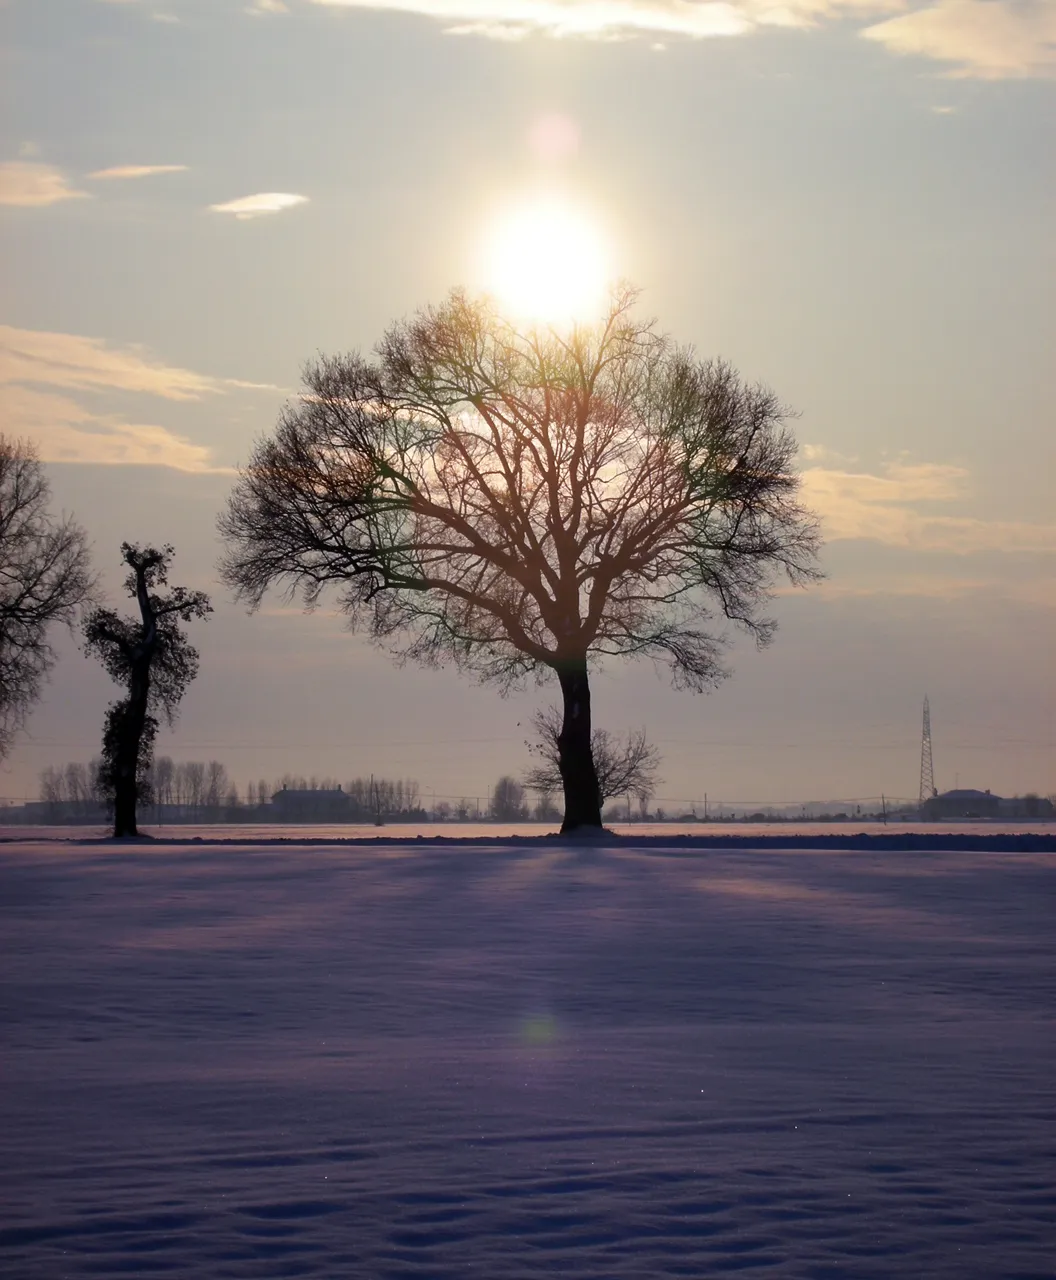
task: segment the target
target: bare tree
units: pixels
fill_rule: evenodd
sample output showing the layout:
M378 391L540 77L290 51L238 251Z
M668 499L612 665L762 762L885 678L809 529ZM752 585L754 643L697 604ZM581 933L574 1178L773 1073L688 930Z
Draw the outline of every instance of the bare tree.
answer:
M218 810L223 803L230 788L230 783L225 766L220 762L214 760L208 763L204 785L205 795L204 802L207 809Z
M554 821L561 819L561 813L554 803L554 793L558 788L552 789L540 792L531 815L538 821Z
M623 289L600 325L563 331L518 326L461 293L389 330L372 362L358 356L325 357L305 369L306 394L285 408L274 435L258 443L219 521L228 548L220 570L226 582L253 608L276 583L312 607L331 585L345 614L399 656L437 665L447 660L507 688L529 672L556 675L563 697L559 763L565 803L563 830L601 826L597 779L592 755L588 661L607 655L646 656L667 663L678 686L702 691L721 679L722 622L729 618L766 644L775 624L760 613L777 573L801 584L816 579L817 522L797 501L796 444L784 423L786 412L768 389L744 384L727 364L701 361L631 314L634 292Z
M660 757L655 747L647 741L646 732L644 728L628 732L625 739L618 738L605 729L592 729L591 748L598 788L599 806L612 797L651 795L661 780L656 776ZM537 740L526 744L539 761L524 776L525 786L543 797L561 789L560 756L560 740L563 718L561 709L550 707L537 712L533 717Z
M154 763L152 782L155 804L161 806L171 805L174 801L174 787L175 765L171 757L163 756L157 758Z
M49 765L40 774L40 798L48 807L48 816L54 820L58 815L58 807L66 797L66 780L64 771Z
M56 657L47 636L53 623L73 624L77 608L88 600L94 587L85 532L70 518L50 515L50 487L36 451L30 443L0 435L0 760L6 755L38 696Z
M176 586L163 596L158 589L167 585L167 575L174 548L139 547L126 543L121 547L122 559L129 568L124 590L138 602L139 618L124 618L108 608L95 608L84 621L85 652L97 656L113 679L127 687L127 695L110 706L104 731L102 785L108 803L113 807L115 837L137 835L136 810L138 800L150 801L146 784L157 726L152 710L161 709L170 724L174 721L178 704L198 668L198 655L177 624L204 617L212 610L206 594Z
M186 802L192 810L192 817L198 818L205 799L205 785L206 771L204 763L195 761L189 761L182 764L183 773L186 796Z
M524 789L514 778L507 775L500 778L496 784L491 798L491 816L497 821L512 822L524 819L527 811L524 801Z

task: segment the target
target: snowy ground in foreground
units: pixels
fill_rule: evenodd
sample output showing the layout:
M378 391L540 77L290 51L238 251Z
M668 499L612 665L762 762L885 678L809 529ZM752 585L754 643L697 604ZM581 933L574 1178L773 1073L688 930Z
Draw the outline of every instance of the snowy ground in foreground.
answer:
M1056 1275L1056 857L1041 855L734 853L591 848L84 847L0 845L0 1012L5 1058L0 1104L0 1274L14 1276L351 1277L429 1280L680 1276L1050 1278Z

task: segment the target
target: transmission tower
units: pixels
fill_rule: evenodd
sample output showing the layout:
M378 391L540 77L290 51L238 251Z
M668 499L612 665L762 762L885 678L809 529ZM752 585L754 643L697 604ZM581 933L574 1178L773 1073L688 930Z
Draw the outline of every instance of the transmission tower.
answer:
M929 698L925 696L923 704L923 717L920 774L919 803L922 804L936 794L934 779Z

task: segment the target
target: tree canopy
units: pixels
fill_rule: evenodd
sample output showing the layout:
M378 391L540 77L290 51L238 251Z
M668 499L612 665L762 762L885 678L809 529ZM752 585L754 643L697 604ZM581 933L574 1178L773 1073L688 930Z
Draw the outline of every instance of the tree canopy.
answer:
M73 624L78 608L90 597L94 585L85 531L69 516L54 517L50 511L51 493L45 471L32 444L0 435L0 760L4 757L38 696L56 657L48 634L54 623Z
M623 288L600 324L563 331L521 326L461 292L389 330L372 361L358 355L324 356L305 368L305 394L285 407L273 436L259 441L219 523L228 547L220 570L225 580L253 608L276 583L312 607L330 586L349 619L398 656L435 664L447 661L506 687L528 673L557 673L565 708L560 749L566 828L601 824L591 752L588 656L643 656L667 664L677 685L701 691L722 677L723 620L732 620L766 644L775 624L761 611L778 573L801 585L816 578L816 520L797 502L796 446L781 405L769 389L745 383L726 363L700 360L632 313L635 294Z

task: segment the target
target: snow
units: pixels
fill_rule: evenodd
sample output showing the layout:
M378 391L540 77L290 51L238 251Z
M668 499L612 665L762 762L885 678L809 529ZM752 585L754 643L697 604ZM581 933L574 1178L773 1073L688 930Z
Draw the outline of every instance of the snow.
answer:
M353 1277L418 1280L711 1276L1052 1278L1056 1273L1056 948L1053 943L1056 861L1052 854L683 848L624 844L126 844L0 843L0 1011L5 1053L0 1101L0 1273L6 1276Z

